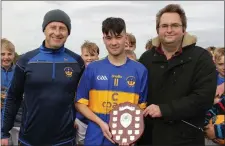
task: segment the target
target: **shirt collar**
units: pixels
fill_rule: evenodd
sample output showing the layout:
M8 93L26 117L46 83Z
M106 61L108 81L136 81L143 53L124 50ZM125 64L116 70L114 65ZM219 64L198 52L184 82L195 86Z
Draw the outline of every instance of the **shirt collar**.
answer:
M163 50L162 49L161 44L160 43L159 47L156 48L156 50L159 54L164 55L165 55ZM180 47L174 54L172 57L174 57L180 55L182 52L182 47Z
M13 70L15 66L13 64L13 62L7 71L2 65L1 68L3 70L9 72Z
M45 45L45 39L40 47L41 52L48 53L58 53L66 51L65 50L64 45L59 48L60 49L55 49L47 48Z

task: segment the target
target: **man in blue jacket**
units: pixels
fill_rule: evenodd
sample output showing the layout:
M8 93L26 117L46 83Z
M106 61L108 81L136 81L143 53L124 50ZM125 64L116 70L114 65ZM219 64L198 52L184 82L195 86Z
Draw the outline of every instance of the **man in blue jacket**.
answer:
M71 32L71 21L69 16L64 11L56 9L57 10L52 10L46 13L42 26L46 38L45 39L40 47L34 50L28 52L21 57L16 64L15 71L12 81L7 94L6 102L2 121L1 138L1 145L8 145L9 131L12 128L15 117L22 100L23 95L24 93L24 104L21 127L19 137L19 141L21 145L66 145L71 146L75 145L75 130L73 126L74 117L73 116L74 105L73 103L78 82L82 72L84 64L80 56L63 46Z

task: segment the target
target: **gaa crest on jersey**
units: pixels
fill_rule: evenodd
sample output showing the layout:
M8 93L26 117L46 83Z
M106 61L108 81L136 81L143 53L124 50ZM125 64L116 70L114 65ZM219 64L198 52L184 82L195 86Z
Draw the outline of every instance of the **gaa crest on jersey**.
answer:
M74 70L70 67L66 67L65 66L64 71L67 77L72 77L73 71Z
M133 76L128 76L126 79L126 81L129 87L134 87L136 82L136 78Z

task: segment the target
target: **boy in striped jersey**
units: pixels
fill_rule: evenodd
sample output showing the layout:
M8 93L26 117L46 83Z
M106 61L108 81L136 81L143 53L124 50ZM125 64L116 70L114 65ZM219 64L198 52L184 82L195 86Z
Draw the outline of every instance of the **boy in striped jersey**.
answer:
M81 49L81 56L84 62L85 66L86 68L87 66L87 65L94 61L99 60L99 47L94 42L86 41L82 44ZM84 143L84 142L86 131L88 124L88 119L83 116L80 112L76 112L75 127L76 129L77 127L76 138L76 144L79 145L83 145Z
M222 48L217 48L215 51L214 56L216 68L218 73L217 80L217 88L215 97L214 102L214 104L218 102L225 96L224 91L224 82L225 70L224 57L225 53L224 51L224 47Z
M216 104L214 104L212 108L207 112L205 120L205 124L207 124L207 126L205 128L205 133L207 138L212 140L213 139L219 138L220 139L225 139L225 124L224 122L220 124L209 124L209 120L213 117L217 115L221 115L221 114L225 116L225 98L222 98L221 101Z
M209 120L213 117L217 115L221 114L225 116L225 105L224 86L224 73L225 69L224 60L224 48L219 48L215 50L214 56L215 62L218 73L217 82L217 88L213 106L206 114L205 124L207 125L205 130L207 138L210 139L218 138L223 139L225 138L225 123L217 125L209 124Z

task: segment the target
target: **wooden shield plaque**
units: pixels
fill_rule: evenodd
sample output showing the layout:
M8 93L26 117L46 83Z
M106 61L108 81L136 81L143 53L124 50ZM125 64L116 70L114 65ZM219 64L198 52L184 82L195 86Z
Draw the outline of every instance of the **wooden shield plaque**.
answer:
M130 145L137 141L141 136L143 134L144 128L144 120L142 108L141 110L138 105L127 102L126 102L116 106L113 110L110 111L110 117L109 126L113 137L112 138L115 142L119 144L123 144L125 143Z

